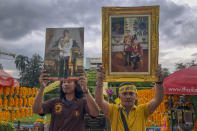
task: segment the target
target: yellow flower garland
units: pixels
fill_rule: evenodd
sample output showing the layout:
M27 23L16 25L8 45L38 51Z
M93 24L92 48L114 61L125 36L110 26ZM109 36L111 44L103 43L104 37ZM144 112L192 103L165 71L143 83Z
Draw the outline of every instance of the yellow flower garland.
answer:
M15 96L14 99L14 107L18 107L18 104L19 100L17 96Z
M11 97L9 97L8 106L12 107L14 105L14 101L13 97L9 96Z
M20 114L19 110L16 110L15 117L17 120L20 116Z
M0 96L0 107L1 109L3 105L2 102L2 98Z
M23 99L21 98L17 99L19 100L18 103L18 107L22 107L23 105Z
M6 108L7 108L7 104L8 102L7 97L4 97L3 102L3 107Z
M18 95L19 91L19 87L17 86L15 89L15 93L13 94Z
M24 116L25 111L24 108L21 108L20 112L21 110L20 114L20 118L23 118Z
M0 95L2 95L3 91L3 87L0 87Z

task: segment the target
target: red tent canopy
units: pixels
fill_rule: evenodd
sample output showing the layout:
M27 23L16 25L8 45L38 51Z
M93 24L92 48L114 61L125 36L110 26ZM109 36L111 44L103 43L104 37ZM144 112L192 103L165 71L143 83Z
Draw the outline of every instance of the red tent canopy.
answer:
M164 79L164 83L163 84L165 88L164 89L165 93L168 94L178 94L193 95L197 95L197 66L191 66L193 67L185 68L175 72Z
M14 78L4 71L2 70L0 70L0 86L3 87L9 87L14 85Z

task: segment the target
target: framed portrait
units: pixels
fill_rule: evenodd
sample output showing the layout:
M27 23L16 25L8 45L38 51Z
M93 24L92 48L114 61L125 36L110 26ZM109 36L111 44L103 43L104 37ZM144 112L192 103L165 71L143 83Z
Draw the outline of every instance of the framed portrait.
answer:
M84 49L84 28L47 28L46 31L46 36L45 53L44 64L45 68L50 75L50 78L53 79L65 78L72 77L76 78L81 75L82 75L83 71L83 67Z
M106 75L106 81L111 82L117 81L118 82L130 81L131 82L153 82L157 81L157 77L155 75L158 62L159 35L159 6L143 6L141 7L103 7L102 10L102 53L103 51L102 58L103 64Z

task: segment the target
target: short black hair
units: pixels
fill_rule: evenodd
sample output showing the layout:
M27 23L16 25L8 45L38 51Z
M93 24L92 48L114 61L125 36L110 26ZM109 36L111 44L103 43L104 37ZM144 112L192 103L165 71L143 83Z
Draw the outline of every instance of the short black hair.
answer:
M74 93L75 91L75 97L78 98L82 98L83 97L83 93L82 89L78 83L78 82L79 81L75 80L74 81L76 87ZM62 87L63 82L61 82L60 85L60 96L61 100L63 97L64 99L66 95L67 94L63 92Z

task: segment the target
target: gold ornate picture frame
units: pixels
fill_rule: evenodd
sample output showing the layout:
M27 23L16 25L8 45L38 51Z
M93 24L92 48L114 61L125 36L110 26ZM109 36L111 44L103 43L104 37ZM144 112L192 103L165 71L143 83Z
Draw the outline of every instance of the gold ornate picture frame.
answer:
M103 7L102 10L102 59L104 68L106 75L106 81L111 82L122 82L126 81L135 82L153 82L157 81L157 77L155 76L156 70L158 63L159 39L159 6L143 6L141 7Z

